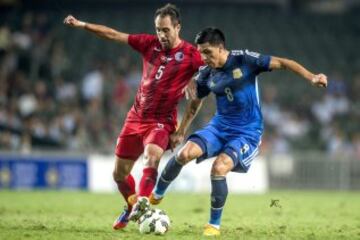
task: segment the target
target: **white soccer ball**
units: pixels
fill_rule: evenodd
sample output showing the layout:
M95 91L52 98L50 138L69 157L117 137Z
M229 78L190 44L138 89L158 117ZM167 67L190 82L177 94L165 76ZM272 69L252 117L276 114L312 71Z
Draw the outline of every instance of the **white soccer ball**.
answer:
M138 222L139 224L139 229L140 233L144 234L148 234L153 233L158 235L162 235L166 233L169 229L170 225L170 220L166 213L162 210L158 209L151 209L147 211L140 217L140 218Z

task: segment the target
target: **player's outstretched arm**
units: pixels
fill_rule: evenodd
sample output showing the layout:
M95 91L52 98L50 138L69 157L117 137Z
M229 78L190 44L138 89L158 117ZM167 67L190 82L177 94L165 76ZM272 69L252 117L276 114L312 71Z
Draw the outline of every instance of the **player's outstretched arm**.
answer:
M270 66L271 69L286 69L290 70L295 73L310 81L312 85L319 87L327 87L327 76L321 73L319 74L314 74L308 70L300 64L295 61L283 58L275 57L271 57Z
M201 99L192 99L192 100L188 102L185 112L179 127L170 137L170 145L173 150L179 143L181 143L184 139L184 137L191 123L199 111L202 105L203 100Z
M192 78L184 89L186 99L189 100L195 100L197 99L196 88L196 80L193 78Z
M93 33L94 33L98 36L106 39L115 41L123 43L128 43L128 34L124 33L118 31L103 25L94 24L81 21L77 19L71 15L68 15L64 20L64 24L72 27L81 28Z

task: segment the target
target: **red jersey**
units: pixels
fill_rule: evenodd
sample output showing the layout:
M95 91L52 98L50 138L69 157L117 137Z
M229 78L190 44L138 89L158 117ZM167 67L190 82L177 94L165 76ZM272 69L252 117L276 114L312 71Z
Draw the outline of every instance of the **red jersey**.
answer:
M152 122L167 122L176 123L177 113L176 106L184 94L183 90L193 75L197 72L199 67L203 64L200 54L194 46L187 42L182 40L180 44L175 48L167 50L163 50L160 43L155 35L141 34L129 35L128 42L130 46L142 54L143 62L143 69L141 83L136 95L135 101L128 115L127 120L131 121Z

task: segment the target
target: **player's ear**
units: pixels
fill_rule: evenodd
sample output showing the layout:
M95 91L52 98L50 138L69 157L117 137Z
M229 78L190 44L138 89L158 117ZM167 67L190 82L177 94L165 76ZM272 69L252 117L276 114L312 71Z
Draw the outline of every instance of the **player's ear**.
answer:
M217 47L219 51L219 53L221 53L225 50L224 49L223 45L219 44L218 46L217 44Z
M177 24L175 27L175 29L178 31L176 32L180 32L181 28L181 24Z
M221 52L225 51L226 50L224 45L223 44L219 44L219 48Z

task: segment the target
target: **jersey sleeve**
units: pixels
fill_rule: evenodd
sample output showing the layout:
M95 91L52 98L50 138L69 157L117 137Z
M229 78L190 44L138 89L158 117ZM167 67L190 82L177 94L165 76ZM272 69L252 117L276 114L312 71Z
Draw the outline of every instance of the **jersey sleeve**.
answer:
M199 51L195 49L193 54L192 59L193 64L192 65L194 69L194 71L198 71L200 68L200 67L204 65L204 63L202 59L201 60L201 55Z
M263 55L259 53L255 52L253 52L246 50L245 49L243 57L244 55L245 64L249 66L256 74L267 71L271 71L270 66L270 64L271 56L267 55Z
M145 53L148 48L149 48L156 37L152 35L146 34L130 34L128 38L128 43L132 48L141 53Z
M197 76L195 77L196 83L197 97L200 99L205 97L209 94L211 90L209 88L207 84L209 76L210 76L210 71L209 67L200 67Z

